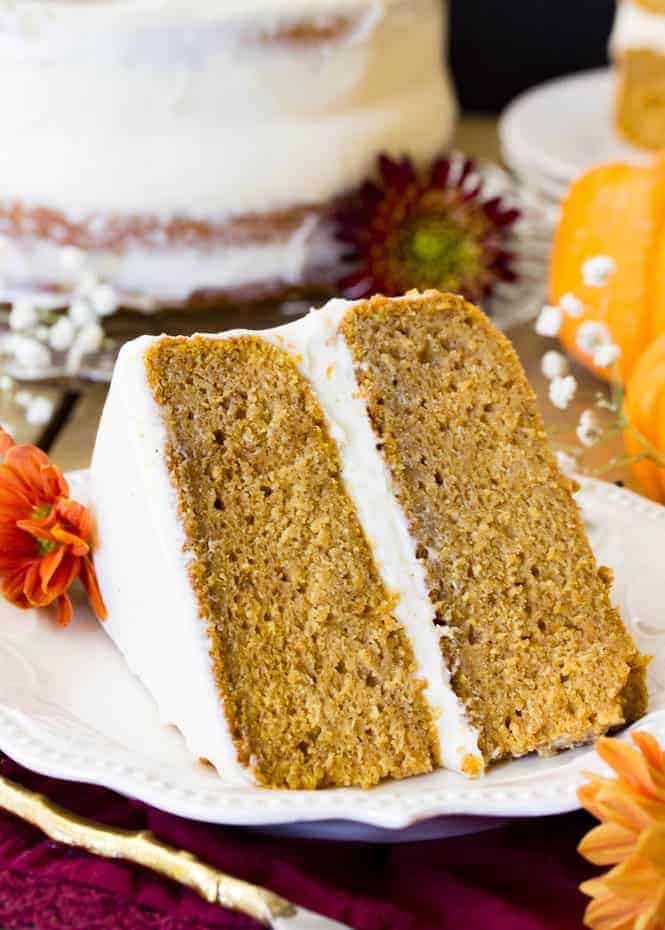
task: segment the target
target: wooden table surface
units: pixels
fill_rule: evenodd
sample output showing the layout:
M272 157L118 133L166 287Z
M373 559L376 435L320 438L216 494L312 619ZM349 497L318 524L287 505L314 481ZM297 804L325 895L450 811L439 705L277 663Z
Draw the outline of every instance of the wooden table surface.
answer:
M63 398L61 409L66 415L50 425L40 438L49 449L53 460L65 470L85 468L89 463L98 422L106 393L105 385L92 385L85 388L76 396ZM602 386L595 378L578 368L573 369L580 385L575 401L567 411L557 411L547 400L547 383L540 371L540 359L546 350L553 347L553 342L535 335L532 324L524 324L509 332L537 394L547 427L551 431L554 445L559 447L574 441L574 429L582 410L591 405L595 394ZM464 117L459 124L455 142L457 148L474 156L500 161L501 157L495 119L487 117ZM585 452L580 462L586 467L594 470L622 452L619 440ZM240 321L231 310L220 312L219 324L214 328L227 329L236 325L264 327L277 321L271 318L249 319L245 313ZM610 480L623 480L630 485L632 477L624 470L614 469L603 476ZM171 319L168 328L173 331L178 322ZM154 331L154 323L146 319L146 326Z

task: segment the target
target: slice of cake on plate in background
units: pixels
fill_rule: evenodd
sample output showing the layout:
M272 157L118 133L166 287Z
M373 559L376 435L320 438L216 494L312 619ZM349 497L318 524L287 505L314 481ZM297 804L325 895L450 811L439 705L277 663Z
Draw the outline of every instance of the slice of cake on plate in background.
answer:
M640 147L656 150L665 148L665 0L618 0L616 18L610 42L610 51L618 69L618 83L616 105L616 118L618 129L627 140Z
M193 754L211 761L225 780L253 777L264 786L297 788L371 784L446 767L474 776L491 761L575 745L638 717L646 710L645 663L609 601L610 573L596 565L566 478L559 473L530 387L512 347L479 310L458 297L429 292L350 303L338 300L280 329L182 338L144 337L126 345L119 356L93 457L91 504L97 524L96 568L108 612L105 628L156 700L164 719L180 728Z

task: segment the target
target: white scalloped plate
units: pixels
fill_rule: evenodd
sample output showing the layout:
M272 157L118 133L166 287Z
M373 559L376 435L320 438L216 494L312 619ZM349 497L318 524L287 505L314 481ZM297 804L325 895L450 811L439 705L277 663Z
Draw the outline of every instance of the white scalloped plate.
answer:
M445 770L368 790L276 791L249 786L227 786L216 774L190 757L178 732L160 722L153 702L85 607L79 605L73 625L67 630L57 628L46 613L19 611L2 600L0 605L0 748L23 765L49 775L103 785L172 813L210 822L258 827L281 824L285 834L361 839L385 838L385 829L404 831L390 838L403 839L448 835L485 827L496 818L553 814L578 808L576 793L584 770L603 770L600 762L588 746L545 759L532 756L497 766L475 782ZM615 598L642 649L656 656L650 671L652 710L639 725L665 742L665 509L612 485L585 479L579 499L596 554L616 571ZM85 475L71 475L72 495L85 499Z

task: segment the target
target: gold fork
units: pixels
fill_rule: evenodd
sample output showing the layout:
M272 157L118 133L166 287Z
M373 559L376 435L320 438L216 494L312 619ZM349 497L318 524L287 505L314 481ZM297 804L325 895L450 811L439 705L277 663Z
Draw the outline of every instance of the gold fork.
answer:
M70 846L77 847L107 858L118 858L141 865L192 889L205 900L244 914L275 930L351 930L347 926L297 906L267 889L241 880L215 869L188 852L175 849L159 841L148 831L132 831L109 827L77 816L51 801L45 796L32 791L0 775L0 807L37 827L51 839Z

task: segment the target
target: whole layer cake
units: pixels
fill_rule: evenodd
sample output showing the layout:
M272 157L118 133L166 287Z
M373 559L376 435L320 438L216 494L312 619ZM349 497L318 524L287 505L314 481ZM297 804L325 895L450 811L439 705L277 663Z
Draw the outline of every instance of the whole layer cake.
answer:
M619 130L629 141L644 148L657 150L665 147L665 0L618 0L617 11L610 47L619 71L619 83L617 92L616 117Z
M350 303L338 301L278 329L185 338L143 337L122 348L100 426L92 466L92 505L97 527L96 568L109 615L104 627L154 697L164 720L180 728L193 754L212 763L226 781L251 778L266 786L296 788L373 784L445 767L476 776L492 761L575 745L640 716L646 708L645 664L609 600L610 571L596 566L567 480L556 468L533 397L513 348L481 312L460 298L433 292Z
M68 287L71 272L62 260L64 246L73 245L87 251L97 268L125 294L140 294L168 304L216 293L257 295L320 279L337 259L336 248L320 217L331 200L370 176L378 153L410 154L417 163L427 163L449 140L454 108L443 62L444 25L442 0L27 0L0 6L0 119L4 133L0 156L0 232L6 238L0 253L0 281L7 296L25 287L50 290Z

